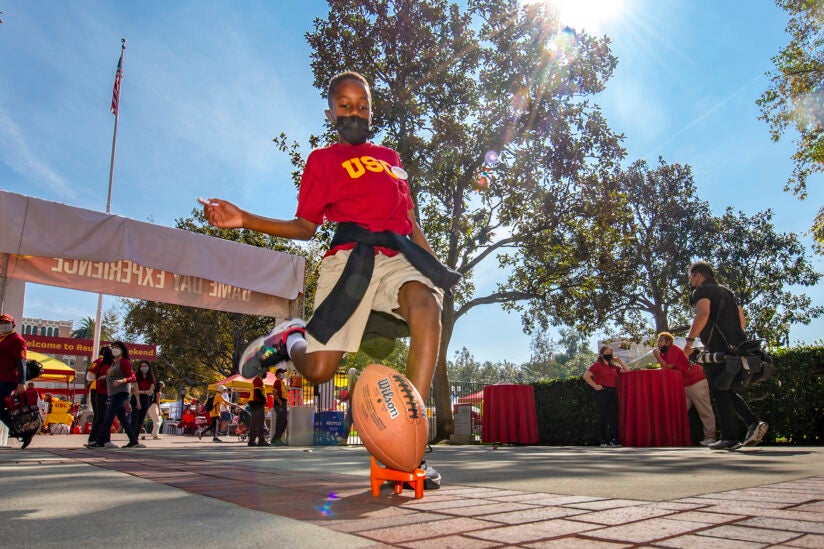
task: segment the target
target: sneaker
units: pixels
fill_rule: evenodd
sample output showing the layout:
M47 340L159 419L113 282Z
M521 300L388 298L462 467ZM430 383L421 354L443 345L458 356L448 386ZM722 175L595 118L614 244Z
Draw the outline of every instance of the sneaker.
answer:
M267 442L263 441L265 442L260 442L256 445L262 447L267 447L271 446L271 444Z
M609 443L609 447L614 448L618 448L622 447L622 445L616 441L613 441Z
M160 435L153 435L153 437L151 437L155 440L158 440L162 438Z
M754 446L760 443L768 429L768 424L762 421L759 421L749 426L746 436L743 443L743 446Z
M223 442L222 439L218 438L219 437L214 437L212 440L212 442L216 442L221 443Z
M716 442L716 439L713 437L707 437L700 441L700 445L703 446L707 447Z
M734 440L720 440L708 445L709 448L713 450L729 450L731 451L739 449L742 445L740 442Z
M202 440L203 431L202 429L198 429L197 431L198 439L201 440Z
M89 443L85 443L83 446L87 448L94 448L98 447L96 442L87 442Z
M99 447L110 448L120 448L111 442L107 442L102 445Z
M273 446L286 446L286 444L283 440L279 439L274 439L276 440L271 441L270 445Z
M422 461L418 468L424 471L426 475L424 482L424 490L432 490L439 489L441 485L441 475L432 467L427 464L426 461Z
M133 441L135 442L130 442L126 445L122 447L124 448L146 448L146 446L138 441Z
M275 326L269 333L254 340L248 345L241 356L239 370L241 376L250 379L262 372L283 361L290 360L286 348L286 339L291 333L298 332L305 333L305 322L300 319L288 319Z
M28 447L32 440L34 436L34 434L30 434L30 435L25 436L22 441L21 449L25 449Z
M609 444L605 442L601 442L600 445L601 448L606 448L610 445Z

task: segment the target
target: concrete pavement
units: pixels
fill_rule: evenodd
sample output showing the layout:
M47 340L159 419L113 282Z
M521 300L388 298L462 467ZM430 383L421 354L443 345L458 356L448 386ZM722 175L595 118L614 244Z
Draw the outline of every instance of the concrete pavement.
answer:
M3 546L46 547L81 544L97 548L139 543L160 547L240 545L247 547L447 547L824 547L824 447L757 447L737 452L712 452L703 448L603 448L524 446L438 446L426 457L444 476L443 488L415 501L411 490L395 496L388 486L375 498L369 491L369 456L362 447L306 447L250 448L236 441L219 444L186 436L165 435L162 440L147 440L148 449L84 449L81 435L41 435L25 450L0 448L0 524ZM114 435L114 441L125 445L123 435Z

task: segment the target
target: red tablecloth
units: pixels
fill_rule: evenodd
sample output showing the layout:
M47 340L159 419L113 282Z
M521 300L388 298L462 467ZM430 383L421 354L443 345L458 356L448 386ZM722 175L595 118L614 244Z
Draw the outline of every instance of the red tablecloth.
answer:
M621 373L618 377L617 391L619 402L619 434L621 443L625 446L643 447L660 446L689 446L691 441L685 394L681 372L669 370L640 370Z
M483 391L482 442L489 442L533 444L539 442L537 419L533 387L522 385L495 385L485 387Z

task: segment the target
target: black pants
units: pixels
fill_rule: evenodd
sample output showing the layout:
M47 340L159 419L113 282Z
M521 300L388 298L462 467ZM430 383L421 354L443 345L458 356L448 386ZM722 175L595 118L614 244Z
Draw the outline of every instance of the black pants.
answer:
M715 381L724 368L724 364L705 364L703 368L707 379L711 395L715 403L721 440L736 440L740 439L736 416L740 416L748 426L759 421L758 417L754 414L742 397L732 389L724 390L717 389Z
M263 403L251 402L249 404L251 413L249 445L265 445L265 429L264 425L265 421L265 407Z
M92 427L89 436L88 442L93 443L101 440L101 432L102 428L108 408L108 395L95 391L95 403L93 407L94 413Z
M272 415L274 422L274 432L272 436L272 442L281 439L287 427L288 416L287 406L285 402L281 405L275 404L272 410Z
M600 391L594 391L593 396L598 414L598 425L600 440L601 443L618 443L618 420L619 408L617 394L615 388L609 387L605 387Z
M92 410L93 418L96 417L97 413L96 390L94 389L89 389L87 401L90 406Z
M136 398L132 395L131 400L132 409L131 418L132 430L136 436L139 436L144 424L145 420L151 400L151 395L141 394ZM140 410L136 406L138 399L140 404Z
M125 404L129 398L128 393L121 392L110 396L108 400L108 407L97 441L100 444L104 444L110 441L111 428L113 424L115 417L119 420L124 432L128 437L130 443L138 443L137 437L132 430L125 409Z
M210 419L211 421L210 425L201 431L201 436L211 431L213 435L213 438L217 438L218 433L217 428L220 422L220 417L211 416L210 412Z

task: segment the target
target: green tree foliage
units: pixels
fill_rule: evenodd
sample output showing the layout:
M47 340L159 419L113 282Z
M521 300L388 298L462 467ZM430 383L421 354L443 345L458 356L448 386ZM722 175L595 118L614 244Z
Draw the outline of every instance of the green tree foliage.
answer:
M557 343L544 334L534 333L531 342L531 357L529 362L522 366L532 380L540 380L575 377L580 377L596 359L597 353L590 350L588 338L583 334L571 328L560 328L560 340Z
M117 311L113 308L103 312L101 320L101 324L100 341L111 341L115 339L120 329L120 320ZM95 319L91 317L87 317L80 320L78 327L71 332L71 338L86 339L93 340L95 329Z
M775 346L788 337L786 325L793 323L806 324L824 314L824 307L812 305L812 300L805 294L792 292L789 288L816 286L822 275L814 270L805 248L795 233L777 233L772 222L773 212L768 210L749 216L728 208L723 215L713 220L715 225L711 257L717 272L716 277L736 293L748 319L747 332Z
M708 260L716 270L716 278L736 292L749 320L748 332L775 345L785 337L787 323L807 323L823 314L824 308L814 305L808 296L794 293L786 288L815 285L820 278L797 235L775 232L770 209L751 216L728 209L720 216L713 216L708 203L698 197L690 167L660 160L654 170L643 161L637 161L625 170L618 170L613 174L615 219L623 238L613 242L613 249L601 248L602 257L593 263L594 277L602 283L593 293L584 297L595 302L594 316L579 315L581 297L576 290L560 292L553 296L560 303L554 308L538 307L530 312L540 319L553 313L585 333L601 328L614 337L627 337L643 342L662 330L684 335L693 316L686 273L690 264L697 259Z
M824 172L824 112L822 108L822 86L824 82L824 5L820 1L802 0L776 0L776 4L788 13L789 19L786 29L791 41L772 59L775 69L769 73L770 85L757 101L761 111L760 119L766 121L769 126L773 141L779 141L784 135L788 128L794 128L798 135L793 156L794 168L785 188L803 199L807 193L807 179L811 174ZM824 207L818 212L813 228L813 234L820 248L824 247Z
M330 0L328 17L316 20L314 30L308 34L316 86L323 91L330 76L344 69L361 71L372 82L374 118L381 142L398 150L409 176L409 182L424 231L441 260L466 276L459 288L444 299L442 346L433 383L440 438L452 432L446 354L456 321L476 306L499 303L513 308L519 300L540 299L561 286L575 287L584 295L596 286L583 263L597 239L609 240L610 224L600 221L606 209L595 206L609 195L609 188L597 181L623 153L618 136L609 130L599 108L589 98L603 89L616 64L607 38L595 38L563 28L544 3L526 5L518 0L471 0L464 7L441 0L414 2L395 0L356 2ZM545 243L542 264L483 293L477 289L472 273L486 262L514 269L538 242Z
M532 373L520 366L507 360L494 362L488 361L478 362L464 346L460 351L455 352L455 361L447 361L447 369L450 380L490 385L502 383L515 384L522 384L531 382L536 380Z

